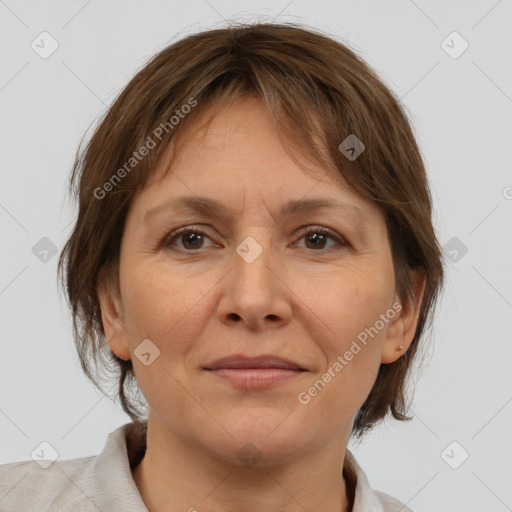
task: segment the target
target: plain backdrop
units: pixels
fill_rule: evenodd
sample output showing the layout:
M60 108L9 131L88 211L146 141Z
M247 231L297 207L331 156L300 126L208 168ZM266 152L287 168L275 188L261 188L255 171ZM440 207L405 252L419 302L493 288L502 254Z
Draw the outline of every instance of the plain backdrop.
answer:
M138 69L158 50L187 34L225 25L225 20L293 21L315 27L352 46L400 97L412 122L427 168L435 205L435 226L448 260L447 283L429 341L428 364L417 378L411 422L387 421L360 444L348 444L373 486L400 499L417 512L512 511L512 371L512 270L512 69L512 0L435 1L417 0L367 1L285 0L258 2L228 0L154 1L69 0L65 2L0 0L0 221L1 231L0 300L1 342L0 371L0 463L28 460L34 448L45 439L57 449L60 460L99 454L110 432L130 420L121 409L95 390L82 374L73 343L69 310L55 283L58 254L49 253L47 262L37 257L38 244L52 244L60 252L77 211L66 195L67 181L78 144L89 126L101 115ZM45 59L30 44L46 31L59 44L55 52Z

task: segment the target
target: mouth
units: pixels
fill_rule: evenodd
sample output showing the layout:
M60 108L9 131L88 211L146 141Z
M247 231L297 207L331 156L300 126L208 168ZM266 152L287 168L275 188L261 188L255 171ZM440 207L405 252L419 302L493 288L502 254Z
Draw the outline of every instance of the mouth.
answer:
M270 356L248 357L241 355L237 355L217 360L204 369L234 386L243 389L265 389L277 383L286 381L299 376L308 371L295 362L275 356Z

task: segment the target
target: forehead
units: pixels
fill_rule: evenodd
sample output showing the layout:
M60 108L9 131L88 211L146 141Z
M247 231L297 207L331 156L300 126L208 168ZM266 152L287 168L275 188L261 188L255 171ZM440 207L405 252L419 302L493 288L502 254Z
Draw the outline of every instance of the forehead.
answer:
M209 168L209 162L217 164L222 161L227 168L234 165L241 167L247 164L259 164L260 171L281 165L292 157L296 158L303 171L318 177L324 176L329 165L335 170L332 162L324 149L327 164L319 165L301 143L292 139L282 128L278 129L277 123L268 111L263 99L253 96L239 98L229 104L220 104L218 100L202 108L200 104L185 121L183 125L173 138L161 157L155 173L156 178L166 175L168 170L183 172L185 167L196 166ZM296 166L286 166L283 171L298 170ZM317 141L318 146L324 146L324 141Z
M160 160L156 174L159 178L148 185L137 198L136 207L140 217L168 199L186 196L210 197L218 202L233 203L234 210L265 203L268 207L282 205L285 199L316 198L321 197L375 210L375 205L357 195L350 189L337 169L317 163L303 148L287 138L283 139L264 103L256 98L244 98L226 106L204 112L185 125L183 129L171 143Z

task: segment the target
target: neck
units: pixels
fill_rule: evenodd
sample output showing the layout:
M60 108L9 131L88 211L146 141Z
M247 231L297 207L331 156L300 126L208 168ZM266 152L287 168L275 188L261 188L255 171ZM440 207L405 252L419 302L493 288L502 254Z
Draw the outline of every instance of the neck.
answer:
M157 422L148 421L146 452L142 460L133 470L133 477L145 504L150 512L221 512L230 510L258 512L278 511L283 512L302 512L306 510L328 510L342 512L351 512L354 498L353 482L347 482L343 475L343 465L346 449L344 440L290 457L284 462L267 465L257 463L252 466L228 462L206 452L203 447L189 445L184 439L179 439Z

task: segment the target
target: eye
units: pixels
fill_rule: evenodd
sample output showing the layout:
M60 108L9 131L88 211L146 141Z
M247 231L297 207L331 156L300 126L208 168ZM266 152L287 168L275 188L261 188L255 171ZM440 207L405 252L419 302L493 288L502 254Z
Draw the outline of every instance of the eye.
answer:
M327 228L319 226L310 227L305 230L301 231L299 240L305 238L306 240L306 244L310 243L312 247L305 247L309 248L313 247L313 250L317 251L325 248L325 242L329 239L333 240L337 243L338 247L345 247L349 244L346 242L334 232ZM329 252L336 249L336 246L328 249L323 252Z
M348 243L341 238L333 231L327 228L319 226L313 226L299 232L299 240L306 238L306 248L314 251L318 251L325 249L326 241L329 240L336 242L335 246L327 249L323 252L329 252L336 249L336 243L338 247L348 247ZM163 240L162 244L166 247L174 246L176 241L182 241L182 247L178 247L178 249L190 252L195 249L202 249L204 240L207 239L212 240L204 232L194 227L184 227L172 232Z
M185 250L202 248L202 243L204 240L204 238L210 238L203 232L195 228L188 227L184 227L170 233L169 236L164 239L163 244L165 247L169 246L174 245L174 241L178 239L184 242L184 247L177 247L180 249Z

